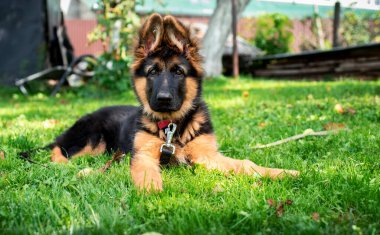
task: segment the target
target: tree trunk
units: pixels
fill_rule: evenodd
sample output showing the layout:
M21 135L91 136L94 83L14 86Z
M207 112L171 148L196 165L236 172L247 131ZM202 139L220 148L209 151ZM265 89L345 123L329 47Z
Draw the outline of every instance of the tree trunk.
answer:
M209 77L212 76L218 76L222 74L222 57L224 50L224 46L228 36L231 32L232 18L232 6L231 1L227 0L218 0L217 5L210 20L208 25L208 29L204 38L203 37L201 54L203 55L204 59L204 63L205 75ZM236 9L239 16L242 12L249 2L249 0L237 0L237 5Z
M333 46L334 48L339 46L339 33L340 15L340 2L338 1L336 1L334 9L334 15L333 32Z
M321 18L319 14L319 9L317 4L314 4L315 23L315 24L317 32L318 49L322 49L321 50L325 49L325 47L324 38L325 38L322 26L322 22Z

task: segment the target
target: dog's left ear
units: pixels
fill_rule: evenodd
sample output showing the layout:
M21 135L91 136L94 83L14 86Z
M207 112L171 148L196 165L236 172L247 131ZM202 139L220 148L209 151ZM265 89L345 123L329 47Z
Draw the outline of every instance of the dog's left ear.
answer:
M172 16L168 15L163 18L163 22L164 32L162 42L173 46L179 49L180 52L184 53L189 61L197 72L197 77L202 77L203 75L202 62L202 58L199 52L198 40L192 37L189 28L183 25L182 23Z
M169 15L164 17L163 23L164 27L164 32L163 41L176 47L181 51L183 51L187 45L191 43L190 33L189 29L186 27L180 22L175 18Z

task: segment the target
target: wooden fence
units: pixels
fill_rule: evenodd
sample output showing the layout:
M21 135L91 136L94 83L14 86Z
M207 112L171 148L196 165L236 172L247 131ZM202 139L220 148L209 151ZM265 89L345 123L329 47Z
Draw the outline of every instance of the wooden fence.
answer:
M255 76L280 77L310 77L324 75L349 75L376 76L380 76L380 43L373 43L371 44L342 48L338 48L326 51L315 51L296 54L285 54L261 57L253 59L251 65L248 67L246 72L250 73Z

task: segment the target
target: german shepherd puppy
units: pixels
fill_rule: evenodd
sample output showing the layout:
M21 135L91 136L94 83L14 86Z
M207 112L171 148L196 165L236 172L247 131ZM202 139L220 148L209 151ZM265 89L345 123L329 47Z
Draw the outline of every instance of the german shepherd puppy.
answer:
M208 169L216 169L226 173L231 172L238 174L256 175L274 178L280 178L285 174L298 175L297 171L261 167L249 160L241 160L225 157L219 152L210 117L206 104L201 98L203 73L201 65L202 61L196 41L190 37L190 30L173 17L169 16L162 17L157 14L152 14L141 27L134 53L134 63L132 67L133 76L132 80L135 93L140 103L140 107L126 106L116 106L102 108L79 119L74 125L61 135L57 137L54 143L50 145L52 149L51 160L57 162L67 162L69 158L85 155L97 155L107 152L119 151L132 154L131 163L131 177L138 189L150 191L159 191L163 189L160 168L160 160L169 157L169 162L176 162L202 165Z

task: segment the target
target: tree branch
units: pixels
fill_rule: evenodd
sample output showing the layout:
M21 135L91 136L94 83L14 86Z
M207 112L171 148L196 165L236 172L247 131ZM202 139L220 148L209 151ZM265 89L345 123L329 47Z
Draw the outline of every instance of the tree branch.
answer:
M252 148L255 149L261 149L270 147L286 143L292 141L307 137L308 136L324 136L337 133L340 131L345 130L349 130L347 129L335 129L337 130L323 131L315 132L311 130L310 131L306 131L302 134L300 134L290 137L271 143L263 145L258 145Z

